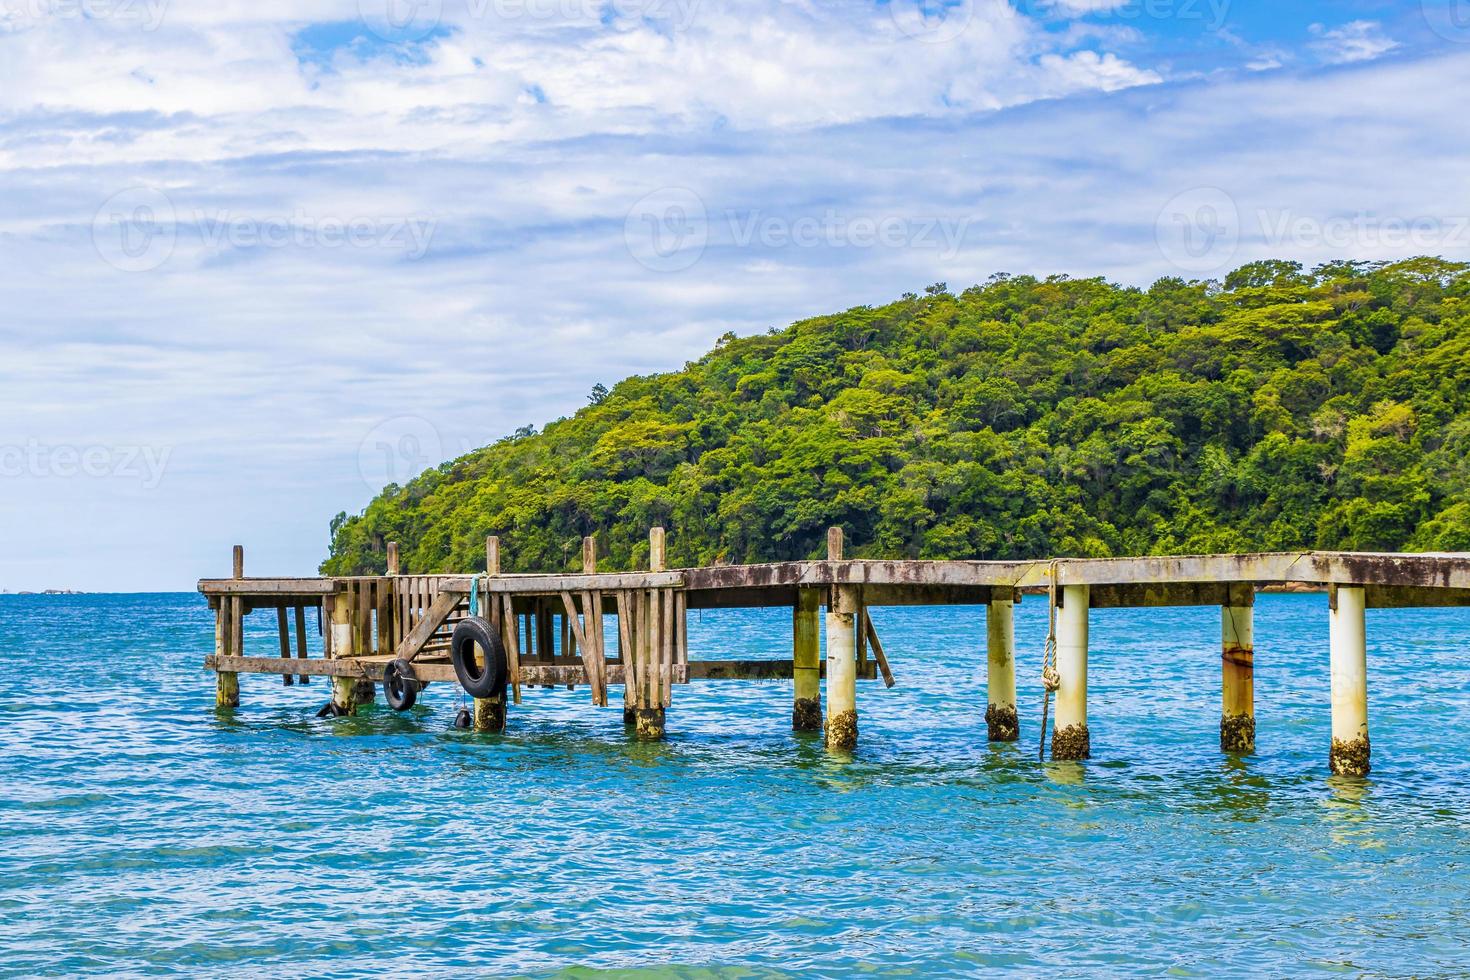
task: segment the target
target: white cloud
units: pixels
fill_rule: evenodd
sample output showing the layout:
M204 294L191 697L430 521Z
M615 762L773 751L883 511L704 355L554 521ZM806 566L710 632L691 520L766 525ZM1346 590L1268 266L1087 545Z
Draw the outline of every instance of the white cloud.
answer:
M1373 21L1356 20L1335 28L1328 28L1322 24L1312 24L1311 33L1320 39L1312 46L1322 58L1331 63L1343 64L1373 60L1400 47L1399 43L1385 35L1381 24Z

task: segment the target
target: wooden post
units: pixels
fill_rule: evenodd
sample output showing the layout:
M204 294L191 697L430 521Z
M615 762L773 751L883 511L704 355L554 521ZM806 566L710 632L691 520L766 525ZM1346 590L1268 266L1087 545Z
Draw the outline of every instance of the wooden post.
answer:
M217 607L215 648L217 656L238 656L242 655L234 645L233 636L233 625L236 619L234 611L239 600L237 596L225 595L219 598ZM240 705L239 680L237 672L217 671L216 708L234 708Z
M281 659L290 659L292 654L287 609L283 606L278 606L277 611L278 639ZM284 686L291 686L294 682L294 675L287 673L282 675Z
M233 548L233 579L244 579L244 550L242 545L235 545Z
M1056 664L1060 679L1060 686L1056 693L1056 708L1052 742L1052 758L1057 761L1086 759L1090 757L1090 734L1088 729L1086 699L1087 680L1089 587L1085 585L1067 585L1060 589L1061 606L1057 611Z
M354 628L356 613L352 595L344 590L331 597L331 609L330 624L332 657L338 659L356 656L358 652L356 641L359 631ZM332 681L332 699L327 712L337 716L350 716L355 714L357 705L356 690L358 679L350 676L333 676Z
M306 629L306 620L305 607L297 605L295 609L295 623L297 659L303 661L308 660L308 645ZM297 679L300 684L305 685L310 684L310 676L302 673Z
M656 572L666 570L666 536L665 529L659 525L651 528L649 533L650 553L650 570Z
M397 541L389 541L386 547L386 573L390 576L397 576L399 573L399 547Z
M1221 750L1229 753L1248 754L1255 750L1255 726L1253 688L1253 624L1254 586L1247 585L1229 585L1229 602L1222 607L1222 711L1220 733Z
M472 712L474 729L478 732L491 733L503 732L506 726L507 712L506 692L502 689L498 694L489 698L475 698ZM500 538L489 535L486 539L486 575L494 576L500 574ZM487 593L486 612L485 617L493 622L500 622L503 636L505 631L504 623L509 622L514 629L514 616L499 610L493 614L489 611L496 601L494 593ZM507 646L507 657L512 656Z
M1014 594L1011 589L993 589L987 611L987 691L988 703L985 717L990 742L1013 742L1019 739L1019 721L1016 703L1015 646L1014 637Z
M830 527L827 533L827 561L839 561L843 559L843 551L844 539L843 530L839 527Z
M793 639L794 695L792 722L794 731L821 731L822 725L819 618L822 601L820 589L804 588L798 591L796 604L793 608Z
M1329 592L1332 738L1329 758L1331 771L1336 775L1365 776L1370 772L1370 746L1367 709L1366 660L1365 588L1358 586L1333 586Z
M856 700L856 619L861 607L861 593L858 586L833 586L830 591L826 624L827 654L827 709L825 739L829 749L847 751L856 747L858 732Z
M596 573L597 567L597 544L595 536L590 535L583 538L582 545L582 571L586 574Z

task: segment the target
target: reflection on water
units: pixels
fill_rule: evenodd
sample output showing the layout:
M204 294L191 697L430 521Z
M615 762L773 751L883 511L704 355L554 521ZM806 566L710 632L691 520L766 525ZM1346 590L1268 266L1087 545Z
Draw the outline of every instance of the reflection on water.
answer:
M198 597L0 597L0 912L0 973L398 974L527 973L661 966L743 975L856 972L967 973L986 968L1066 975L1128 972L1458 974L1470 957L1470 769L1460 748L1470 736L1465 610L1370 612L1370 686L1374 773L1364 780L1327 776L1328 706L1325 603L1317 596L1263 596L1257 607L1257 755L1220 754L1218 610L1100 611L1093 617L1090 688L1091 762L1037 762L1044 604L1017 608L1022 740L999 746L984 742L984 622L975 610L876 609L874 615L900 684L860 686L860 744L849 757L829 754L818 735L790 733L790 685L707 682L677 689L664 743L631 740L618 708L592 709L585 692L529 690L504 736L453 730L458 690L437 684L401 716L380 703L354 719L314 719L328 686L283 687L278 679L244 677L239 711L212 711L213 681L198 665L212 643L212 622ZM789 657L789 613L767 610L691 616L690 644L700 657ZM271 649L273 620L249 618L251 647Z

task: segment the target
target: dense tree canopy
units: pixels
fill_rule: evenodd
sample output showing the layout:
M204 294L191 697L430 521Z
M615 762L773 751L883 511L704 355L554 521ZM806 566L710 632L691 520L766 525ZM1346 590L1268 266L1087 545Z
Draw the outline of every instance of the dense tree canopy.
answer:
M514 435L382 492L359 517L338 516L325 574L383 571L385 541L400 541L407 570L434 571L482 569L484 536L501 534L509 570L577 568L582 535L599 534L606 568L632 567L646 559L646 528L669 527L669 560L676 565L792 559L820 555L828 525L847 529L850 557L1010 558L1284 550L1470 550L1470 267L1427 258L1392 264L1335 262L1310 271L1280 260L1246 265L1220 283L1162 279L1145 291L1094 280L997 276L956 296L940 284L880 308L861 307L752 337L725 336L712 352L678 372L623 380L572 417Z

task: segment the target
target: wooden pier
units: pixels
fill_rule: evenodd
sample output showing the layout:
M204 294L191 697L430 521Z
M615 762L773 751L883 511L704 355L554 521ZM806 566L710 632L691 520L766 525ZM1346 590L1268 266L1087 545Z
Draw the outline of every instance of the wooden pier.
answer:
M486 623L505 656L505 684L476 700L464 723L486 732L504 729L507 707L535 688L586 687L595 706L609 706L609 687L622 687L624 719L642 737L661 738L676 688L696 681L793 679L793 728L824 731L829 748L848 751L858 742L857 680L895 679L868 608L895 605L987 606L988 738L1011 742L1020 736L1012 612L1024 593L1045 593L1051 626L1038 696L1055 694L1052 759L1087 759L1090 755L1087 703L1088 623L1090 609L1193 605L1221 607L1221 749L1244 754L1255 750L1253 606L1259 588L1296 585L1326 590L1331 598L1324 646L1331 673L1330 767L1335 774L1364 775L1369 771L1365 609L1379 607L1470 606L1470 554L1408 555L1299 552L1269 554L1023 561L845 560L841 530L830 531L826 560L666 570L663 529L650 534L649 570L598 573L594 540L585 540L581 573L502 574L498 538L487 539L485 572L459 575L400 574L396 545L389 544L387 576L312 578L247 578L237 546L232 578L202 580L198 586L216 612L216 649L205 665L216 672L218 706L239 705L239 673L281 675L285 684L329 677L332 697L322 713L349 715L374 699L387 670L410 672L416 684L467 682L451 662L450 637L471 616ZM688 609L790 607L793 617L792 657L788 660L701 660L691 657L685 623ZM265 655L245 652L242 620L249 612L274 610L280 648ZM324 657L307 656L308 611L321 633ZM825 662L818 641L825 626Z

